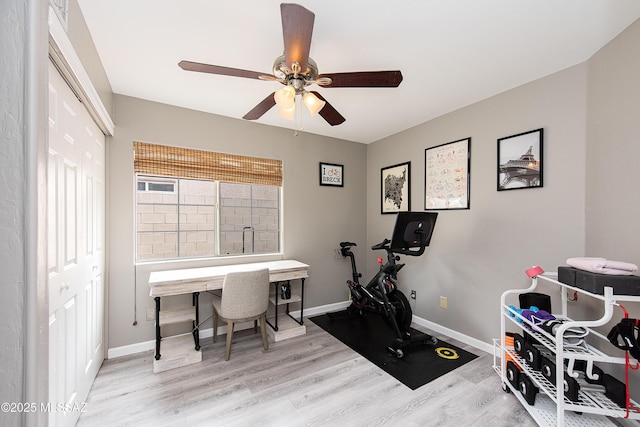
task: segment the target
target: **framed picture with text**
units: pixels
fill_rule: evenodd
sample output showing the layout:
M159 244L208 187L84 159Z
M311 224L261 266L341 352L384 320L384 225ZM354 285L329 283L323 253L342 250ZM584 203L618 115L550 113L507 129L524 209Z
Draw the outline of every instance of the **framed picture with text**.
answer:
M344 187L344 167L343 165L327 163L320 162L319 167L319 176L320 180L319 184L322 186Z
M411 162L406 162L387 167L381 169L381 214L389 214L410 211L410 170Z

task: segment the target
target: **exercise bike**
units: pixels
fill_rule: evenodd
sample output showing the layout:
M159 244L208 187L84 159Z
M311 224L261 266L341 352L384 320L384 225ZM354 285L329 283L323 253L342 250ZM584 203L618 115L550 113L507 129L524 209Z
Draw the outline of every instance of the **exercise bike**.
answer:
M433 345L437 344L437 339L427 334L411 332L412 311L409 302L404 294L397 288L397 274L405 265L397 262L401 259L398 255L418 256L422 255L429 243L438 213L428 212L406 212L398 214L391 241L386 239L370 248L374 250L386 250L386 263L383 258L378 258L379 270L365 287L360 284L361 275L357 270L354 254L351 249L357 244L352 242L340 242L340 251L342 256L350 258L352 271L352 280L347 281L351 296L352 303L347 309L347 313L364 316L368 313L374 313L382 316L388 326L394 331L396 338L386 349L389 353L398 358L404 357L407 347L419 344Z

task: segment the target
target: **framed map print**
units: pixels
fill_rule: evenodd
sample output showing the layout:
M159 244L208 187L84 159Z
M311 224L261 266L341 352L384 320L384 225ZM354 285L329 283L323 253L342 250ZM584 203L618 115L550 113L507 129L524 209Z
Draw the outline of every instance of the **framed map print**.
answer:
M471 137L425 149L425 210L452 209L469 209L470 197L470 149Z
M381 169L381 214L387 214L402 212L408 212L410 209L410 162L408 162L386 167Z

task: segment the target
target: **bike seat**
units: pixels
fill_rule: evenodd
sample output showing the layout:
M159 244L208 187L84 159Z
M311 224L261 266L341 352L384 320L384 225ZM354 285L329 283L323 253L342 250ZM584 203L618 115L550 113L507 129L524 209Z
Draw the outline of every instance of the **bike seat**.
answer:
M357 246L356 243L350 242L340 242L340 247L342 248L346 247Z

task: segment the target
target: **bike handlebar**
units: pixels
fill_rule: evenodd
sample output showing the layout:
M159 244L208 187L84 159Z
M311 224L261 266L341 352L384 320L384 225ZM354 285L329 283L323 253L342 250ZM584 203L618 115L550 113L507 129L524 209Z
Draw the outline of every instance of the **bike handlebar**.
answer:
M390 242L391 241L385 238L382 242L371 247L372 250L388 249L388 246L387 246Z
M425 236L423 231L419 231L415 233L419 236L420 241L420 245L416 249L406 248L390 248L389 243L390 245L391 241L385 238L382 242L375 245L370 248L373 250L379 250L384 249L391 253L406 255L411 256L419 256L423 254L425 250L426 246L425 241Z
M385 238L383 241L371 247L372 250L380 250L384 249L391 253L394 253L412 256L419 256L423 254L425 250L426 245L422 244L416 249L405 248L401 249L400 248L392 249L388 246L391 242L390 240ZM350 242L340 242L340 246L343 251L348 250L353 246L357 246L356 243ZM421 243L424 243L424 233L417 233L420 237Z

